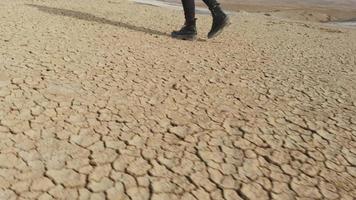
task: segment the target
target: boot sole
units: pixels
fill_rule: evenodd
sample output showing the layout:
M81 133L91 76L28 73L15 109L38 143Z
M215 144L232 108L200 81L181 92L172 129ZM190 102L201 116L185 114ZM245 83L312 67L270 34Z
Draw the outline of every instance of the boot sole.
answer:
M172 38L180 40L195 41L197 38L196 34L195 36L186 36L172 35Z
M229 17L227 16L224 22L219 30L214 34L209 36L208 34L208 39L211 39L216 37L220 35L224 29L225 28L231 25L231 22Z

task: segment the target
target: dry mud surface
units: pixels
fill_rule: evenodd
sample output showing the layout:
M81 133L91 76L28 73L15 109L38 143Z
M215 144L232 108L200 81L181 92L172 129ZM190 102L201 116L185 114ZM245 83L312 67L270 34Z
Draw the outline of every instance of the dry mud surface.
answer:
M45 0L41 1L1 0L0 7L0 200L25 199L52 199L181 200L296 199L356 199L356 30L323 26L319 24L277 19L259 14L240 13L231 17L233 24L217 39L207 41L205 35L209 29L211 19L207 16L199 16L199 40L195 42L175 41L168 36L171 30L182 24L182 12L117 0L106 1L94 0Z

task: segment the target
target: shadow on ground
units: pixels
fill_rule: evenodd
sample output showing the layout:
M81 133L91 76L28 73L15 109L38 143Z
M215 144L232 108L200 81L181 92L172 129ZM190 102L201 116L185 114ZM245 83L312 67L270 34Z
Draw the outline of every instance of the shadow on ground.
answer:
M141 27L122 22L114 21L93 15L92 14L83 12L66 9L51 7L40 5L30 4L26 4L27 6L34 7L43 12L45 12L53 15L57 15L69 17L87 21L110 25L124 28L129 29L135 31L151 34L163 36L171 36L166 33L159 31L143 27Z

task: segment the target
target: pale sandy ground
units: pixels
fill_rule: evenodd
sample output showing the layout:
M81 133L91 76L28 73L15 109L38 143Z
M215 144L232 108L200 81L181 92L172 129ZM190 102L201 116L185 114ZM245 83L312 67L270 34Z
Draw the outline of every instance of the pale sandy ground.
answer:
M345 0L337 1L331 0L329 1L335 3L327 3L326 0L315 1L309 2L309 0L305 0L300 2L298 1L287 0L282 2L274 0L254 0L250 1L240 0L218 0L218 1L227 13L238 12L258 13L283 19L287 19L312 22L333 23L337 23L342 25L349 24L354 27L356 27L356 0L350 0L350 2L342 4L342 2L348 2ZM133 1L142 4L157 6L182 10L181 0L131 0ZM200 0L196 0L196 12L202 14L210 14L205 4Z
M274 16L288 19L308 21L321 22L340 21L353 19L354 21L356 18L356 0L314 0L316 1L308 0L302 0L297 1L293 0L248 0L250 1L242 0L218 0L226 10L237 11L244 11L258 13L267 13ZM204 7L204 3L200 0L196 0L198 5ZM170 1L176 1L174 0L167 0Z
M210 17L198 16L200 41L186 42L171 39L167 34L182 24L182 15L180 11L130 3L124 0L57 0L30 1L20 0L1 0L0 7L0 199L50 199L181 200L296 199L356 199L356 31L302 22L276 19L259 14L240 13L232 16L232 25L218 39L206 41L205 36L210 26Z

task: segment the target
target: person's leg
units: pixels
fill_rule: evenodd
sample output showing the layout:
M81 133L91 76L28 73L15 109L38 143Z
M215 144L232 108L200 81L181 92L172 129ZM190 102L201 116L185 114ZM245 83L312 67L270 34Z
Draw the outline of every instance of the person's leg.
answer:
M195 0L181 0L183 7L185 16L185 20L187 20L184 22L188 23L188 24L193 22L194 20L195 22Z
M212 38L215 37L220 34L224 27L225 27L230 23L229 20L228 16L224 13L220 6L220 4L216 1L218 0L203 0L203 1L208 7L211 12L213 19L212 27L209 33L208 34L208 38Z
M182 0L182 3L184 11L185 19L185 23L181 30L172 32L172 37L174 38L188 40L192 40L196 39L197 32L196 29L195 9L195 4L194 0Z

